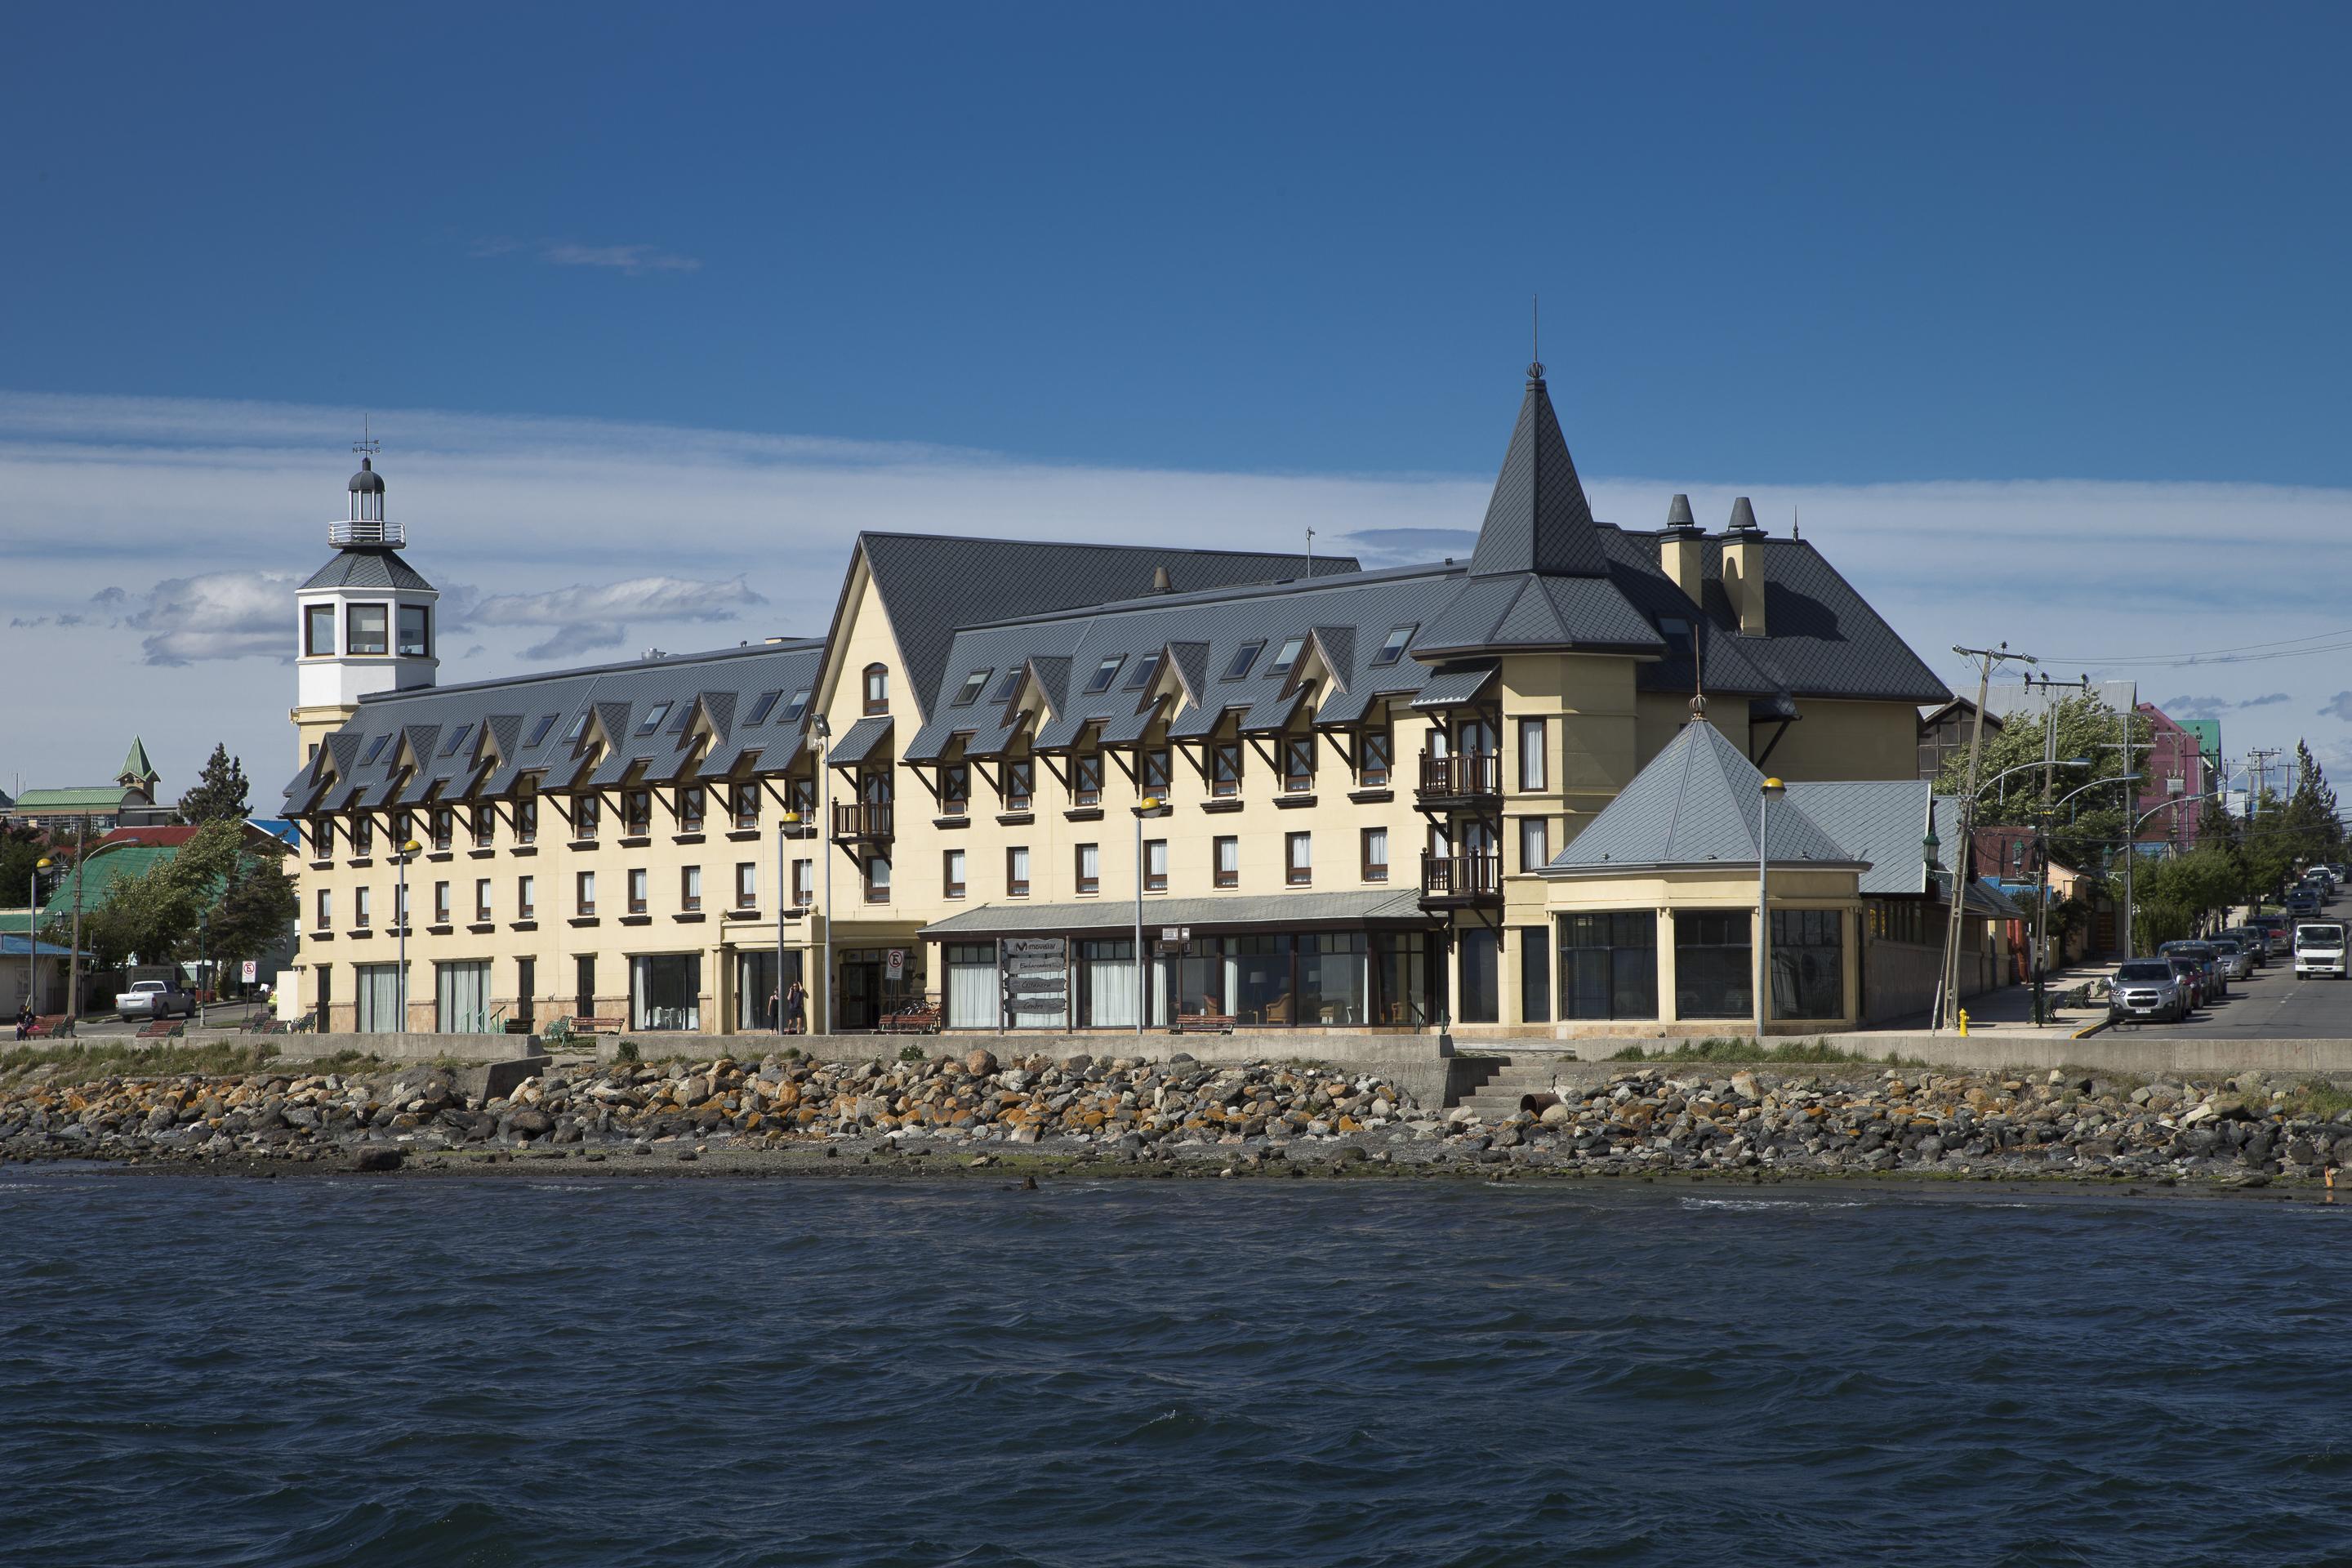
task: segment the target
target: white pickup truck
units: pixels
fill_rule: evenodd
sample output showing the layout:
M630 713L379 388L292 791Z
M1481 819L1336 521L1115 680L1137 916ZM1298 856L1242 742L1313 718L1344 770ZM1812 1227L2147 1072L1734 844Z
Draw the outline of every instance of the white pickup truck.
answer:
M194 1016L196 1010L196 996L174 980L150 979L134 982L130 990L117 994L114 1008L121 1019Z
M2296 976L2315 975L2347 978L2347 927L2344 921L2304 920L2295 922L2294 936L2294 962Z

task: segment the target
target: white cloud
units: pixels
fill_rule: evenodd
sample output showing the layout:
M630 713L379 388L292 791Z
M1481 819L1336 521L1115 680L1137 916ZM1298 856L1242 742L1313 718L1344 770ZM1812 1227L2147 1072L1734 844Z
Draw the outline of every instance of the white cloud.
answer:
M2352 721L2352 690L2336 692L2317 710L2318 716Z
M146 663L179 667L201 661L265 658L290 663L294 652L289 629L293 589L300 579L293 574L219 572L161 582L146 595L142 606L125 617L125 624L148 634L141 641Z
M523 658L542 661L555 661L575 659L594 650L605 649L620 646L625 635L625 627L616 623L580 622L560 627L541 641L522 649L520 655Z
M2160 700L2157 705L2168 715L2176 719L2200 719L2219 718L2231 711L2277 705L2293 700L2288 693L2281 691L2237 700L2212 695L2181 695Z
M751 588L745 575L713 581L657 575L636 578L603 585L578 584L541 593L497 595L483 599L467 618L489 625L564 626L585 620L625 622L648 620L734 620L738 609L765 605L768 601Z
M477 258L498 258L528 251L551 265L615 270L630 277L650 272L695 272L702 268L700 259L646 244L594 245L552 239L529 243L508 237L478 239L468 249Z

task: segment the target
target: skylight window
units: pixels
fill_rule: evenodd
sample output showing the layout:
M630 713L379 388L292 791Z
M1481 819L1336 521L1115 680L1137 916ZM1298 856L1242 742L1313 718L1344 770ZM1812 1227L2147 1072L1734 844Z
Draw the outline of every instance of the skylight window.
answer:
M672 704L666 701L656 704L635 731L636 736L654 734L671 710Z
M1125 683L1124 689L1130 691L1140 689L1152 680L1159 667L1160 655L1155 654L1141 659L1129 674Z
M1248 674L1265 644L1261 640L1244 644L1236 652L1222 679L1225 680L1241 679Z
M458 727L453 733L442 750L441 756L446 758L457 755L463 748L471 736L473 726L469 723Z
M1657 623L1660 631L1674 650L1685 653L1691 649L1693 640L1691 625L1687 620L1675 617L1661 617Z
M1124 654L1104 658L1098 664L1085 689L1087 694L1099 693L1109 689L1125 660Z
M1303 649L1304 638L1295 637L1287 639L1282 644L1274 661L1265 672L1269 676L1287 675L1295 666Z
M755 727L765 721L782 696L781 690L771 690L760 694L746 721L746 727Z
M1003 702L1011 700L1019 687L1024 672L1024 667L1017 666L1007 670L989 697L990 702Z
M362 764L373 763L377 760L392 737L387 734L373 738L360 759Z
M1416 623L1391 628L1371 663L1375 667L1393 665L1401 658L1419 626Z
M694 710L694 704L682 704L678 709L668 727L668 733L675 734L683 732L692 717Z
M541 716L536 721L525 742L526 747L536 747L543 742L560 715L553 713L549 713Z
M980 697L993 672L992 668L971 670L951 704L957 707L969 706Z
M584 711L577 717L564 733L563 740L565 743L577 743L583 738L589 721L589 715Z
M809 689L801 689L793 694L777 722L789 723L797 721L804 712L810 698Z

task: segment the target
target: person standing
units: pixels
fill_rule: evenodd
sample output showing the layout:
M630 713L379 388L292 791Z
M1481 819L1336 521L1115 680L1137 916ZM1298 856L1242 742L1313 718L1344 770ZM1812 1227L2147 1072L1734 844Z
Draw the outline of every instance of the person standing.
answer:
M785 997L785 1032L797 1035L805 1032L805 991L800 980L796 977L791 984Z

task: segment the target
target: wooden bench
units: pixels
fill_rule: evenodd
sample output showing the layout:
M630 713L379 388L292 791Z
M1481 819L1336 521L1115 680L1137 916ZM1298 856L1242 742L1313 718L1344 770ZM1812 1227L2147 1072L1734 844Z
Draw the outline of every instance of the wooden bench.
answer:
M1237 1020L1233 1015L1219 1013L1178 1013L1173 1027L1175 1033L1202 1032L1233 1033Z
M938 1033L942 1026L943 1018L941 1007L935 1002L927 1002L883 1016L877 1026L878 1031L884 1033Z
M76 1034L73 1023L65 1014L37 1016L26 1037L29 1039L72 1037Z
M151 1021L141 1027L136 1033L135 1038L166 1038L182 1037L185 1035L186 1021L159 1018Z

